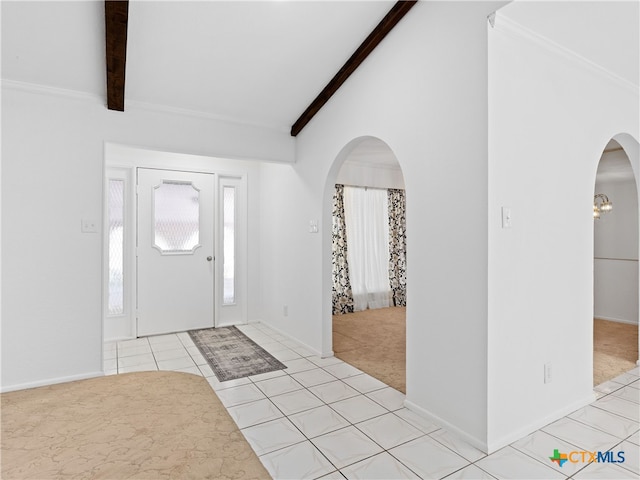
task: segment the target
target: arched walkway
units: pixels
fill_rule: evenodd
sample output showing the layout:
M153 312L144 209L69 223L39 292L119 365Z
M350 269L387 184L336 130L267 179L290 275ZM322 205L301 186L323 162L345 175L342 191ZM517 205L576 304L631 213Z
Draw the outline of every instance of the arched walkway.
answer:
M327 178L324 209L330 216L327 224L334 226L324 240L330 244L323 261L327 264L325 280L331 284L332 298L328 302L327 315L323 316L323 330L334 354L338 357L402 392L406 391L406 349L405 316L406 295L405 256L404 180L400 165L390 147L383 141L374 137L360 137L347 144L337 156ZM362 253L376 250L375 246L362 244L353 221L356 215L353 211L347 215L352 221L345 221L344 213L354 206L348 201L344 207L345 190L347 199L375 197L384 202L376 228L368 232L366 237L382 237L382 229L389 230L383 234L390 253L386 259L377 255L364 259ZM365 288L362 269L357 265L366 265L368 274L378 281L374 287L369 278ZM347 241L346 230L351 227L351 241ZM362 210L356 218L363 220ZM380 277L389 273L389 279ZM377 269L370 268L377 263Z
M638 360L638 327L639 295L638 280L639 276L638 207L640 198L638 194L638 143L630 135L616 135L607 145L599 162L595 181L594 204L594 385L599 385L631 369ZM607 200L613 205L613 209L608 212Z

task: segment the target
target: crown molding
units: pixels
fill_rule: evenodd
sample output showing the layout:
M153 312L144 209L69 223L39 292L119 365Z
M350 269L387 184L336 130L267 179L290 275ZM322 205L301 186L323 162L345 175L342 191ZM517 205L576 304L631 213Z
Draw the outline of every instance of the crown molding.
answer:
M538 33L522 25L503 15L498 12L492 26L494 30L502 32L509 35L518 37L526 40L557 56L564 58L579 66L611 81L631 92L636 95L640 95L640 86L630 81L619 76L601 65L590 60L574 51L559 44L545 36Z
M32 93L54 96L86 101L93 103L101 103L106 105L103 100L103 97L97 94L52 86L2 78L2 88Z
M284 126L278 127L257 122L250 122L227 116L182 108L165 105L132 100L126 100L127 112L138 110L149 111L147 112L158 113L202 119L241 126L268 130L280 133L288 133L288 127ZM105 96L92 93L15 80L6 79L2 79L2 88L26 92L60 97L83 101L102 105L106 108Z
M242 126L276 131L280 133L288 133L288 127L275 127L264 123L245 121L229 116L165 105L133 100L126 101L127 110L134 109L144 110L152 112L170 114L204 119Z

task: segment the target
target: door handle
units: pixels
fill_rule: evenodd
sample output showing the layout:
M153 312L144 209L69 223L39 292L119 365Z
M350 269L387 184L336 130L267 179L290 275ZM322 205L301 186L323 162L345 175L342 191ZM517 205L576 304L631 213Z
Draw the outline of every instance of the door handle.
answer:
M209 262L211 262L213 259L213 257L211 256L209 256L205 259Z

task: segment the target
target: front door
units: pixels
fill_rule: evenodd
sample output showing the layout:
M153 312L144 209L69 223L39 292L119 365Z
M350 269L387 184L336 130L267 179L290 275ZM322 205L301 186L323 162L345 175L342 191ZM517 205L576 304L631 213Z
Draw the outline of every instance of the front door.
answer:
M137 336L143 336L214 327L214 174L138 168L137 271Z

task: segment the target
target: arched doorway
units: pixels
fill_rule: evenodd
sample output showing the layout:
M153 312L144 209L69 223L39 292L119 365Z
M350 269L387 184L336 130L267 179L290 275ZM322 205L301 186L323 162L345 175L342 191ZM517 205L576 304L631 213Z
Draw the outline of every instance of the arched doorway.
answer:
M332 228L330 253L324 258L329 267L332 294L328 316L324 317L326 332L331 335L331 343L334 355L388 385L404 393L406 389L406 258L405 211L406 205L404 183L401 167L391 148L383 141L374 137L361 137L349 143L338 155L328 176L325 199L325 208L330 211Z
M630 155L614 137L606 146L599 162L595 183L594 200L594 384L599 390L615 388L615 382L605 383L633 368L638 360L639 276L638 256L639 252L638 234L639 230L637 169L633 164L633 150Z

